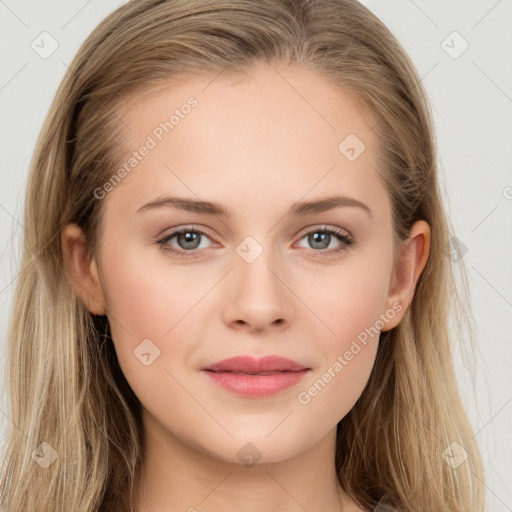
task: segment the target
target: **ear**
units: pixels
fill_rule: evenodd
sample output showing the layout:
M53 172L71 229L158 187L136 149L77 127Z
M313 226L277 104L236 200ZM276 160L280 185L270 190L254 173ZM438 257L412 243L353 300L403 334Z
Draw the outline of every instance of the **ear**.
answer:
M397 264L395 270L392 274L388 294L386 301L386 311L391 309L393 304L400 303L402 307L398 313L397 308L393 308L397 312L393 319L386 323L382 331L387 331L399 324L412 301L414 295L416 284L421 273L425 267L428 258L430 247L430 225L421 219L412 226L409 236L400 249Z
M77 224L67 224L64 228L61 235L65 266L69 276L72 289L74 294L83 301L90 312L96 315L106 315L106 302L99 278L97 266L94 257L90 262L88 254L88 243L82 230Z

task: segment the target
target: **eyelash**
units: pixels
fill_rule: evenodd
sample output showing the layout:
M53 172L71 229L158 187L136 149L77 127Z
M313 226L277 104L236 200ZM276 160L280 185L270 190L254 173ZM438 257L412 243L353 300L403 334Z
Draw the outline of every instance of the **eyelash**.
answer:
M354 239L343 232L339 229L334 227L330 228L325 228L312 229L302 234L300 240L312 233L323 233L333 235L341 241L341 245L333 249L325 249L321 250L307 249L308 254L314 253L315 256L319 254L324 255L329 255L346 251L355 243ZM212 239L205 231L195 228L182 228L165 235L159 239L156 242L161 250L166 253L170 253L178 256L191 257L198 257L197 249L189 251L177 250L167 244L171 239L178 235L185 233L197 233Z

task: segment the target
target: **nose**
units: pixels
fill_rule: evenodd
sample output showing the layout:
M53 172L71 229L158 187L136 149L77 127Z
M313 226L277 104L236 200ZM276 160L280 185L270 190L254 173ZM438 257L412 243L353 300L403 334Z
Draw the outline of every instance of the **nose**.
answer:
M242 260L238 261L225 284L227 290L225 294L226 300L223 311L224 322L230 327L249 331L259 332L269 329L283 330L292 322L293 306L293 294L287 284L285 275L276 267L275 260L267 257L268 251L264 251L254 262L248 263Z

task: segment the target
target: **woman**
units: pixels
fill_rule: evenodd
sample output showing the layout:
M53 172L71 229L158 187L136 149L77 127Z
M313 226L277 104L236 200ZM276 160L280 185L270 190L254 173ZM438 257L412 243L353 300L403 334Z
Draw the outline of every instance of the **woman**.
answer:
M389 30L362 5L353 0L175 1L133 0L106 17L83 44L57 92L33 158L26 199L24 252L9 333L12 428L0 483L3 509L11 511L241 510L448 511L484 510L482 462L458 393L451 360L448 324L449 305L458 299L446 249L449 230L437 182L436 151L429 105L414 66Z

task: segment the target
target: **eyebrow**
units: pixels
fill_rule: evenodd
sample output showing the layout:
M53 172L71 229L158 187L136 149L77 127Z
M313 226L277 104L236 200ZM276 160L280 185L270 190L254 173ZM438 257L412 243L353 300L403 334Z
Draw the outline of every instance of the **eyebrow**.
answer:
M231 217L231 212L224 207L219 203L174 196L161 196L150 202L145 204L138 209L137 213L165 207L170 207L196 213L210 215L225 217ZM357 207L362 209L372 218L372 212L368 206L355 198L337 195L338 196L330 196L310 201L302 201L294 202L286 215L304 216L316 213L320 213L341 207Z

